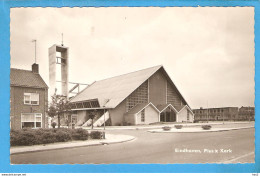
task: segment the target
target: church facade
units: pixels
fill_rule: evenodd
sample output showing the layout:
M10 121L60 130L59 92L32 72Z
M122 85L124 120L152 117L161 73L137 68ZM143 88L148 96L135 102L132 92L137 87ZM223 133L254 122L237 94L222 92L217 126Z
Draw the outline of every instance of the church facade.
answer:
M77 126L90 126L90 113L96 112L95 119L93 120L94 126L101 126L105 123L107 125L133 125L150 124L164 122L194 122L194 115L190 107L165 70L162 65L153 67L130 73L114 77L99 81L93 83L70 100L71 107L73 112L72 117Z

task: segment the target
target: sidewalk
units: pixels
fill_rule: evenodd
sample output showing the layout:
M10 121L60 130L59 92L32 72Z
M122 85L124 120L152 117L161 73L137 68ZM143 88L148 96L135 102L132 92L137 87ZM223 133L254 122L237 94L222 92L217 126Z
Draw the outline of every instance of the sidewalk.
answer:
M135 137L127 135L118 135L106 134L106 139L99 140L95 139L96 140L77 141L63 142L57 143L47 144L28 146L19 146L11 147L10 150L10 154L13 154L31 152L42 151L60 149L78 147L88 146L105 145L109 144L120 143L130 141L135 139Z
M161 129L148 130L148 132L155 133L190 133L207 132L215 132L224 131L237 130L241 129L254 128L254 126L250 126L248 127L229 128L212 128L209 130L204 130L201 128L184 128L180 129L172 128L172 129L168 131L163 131L165 130Z
M205 125L223 125L223 123L222 121L217 122L201 123L178 123L166 124L168 123L163 124L149 125L145 125L127 126L106 126L106 130L130 130L147 129L155 129L162 128L164 126L169 126L174 128L175 125L183 125L183 127L189 127ZM249 122L231 122L227 121L225 122L224 123L224 125L235 124L249 124L254 123L253 121ZM76 128L81 128L89 130L92 127L78 127ZM101 130L105 127L95 127L96 130Z

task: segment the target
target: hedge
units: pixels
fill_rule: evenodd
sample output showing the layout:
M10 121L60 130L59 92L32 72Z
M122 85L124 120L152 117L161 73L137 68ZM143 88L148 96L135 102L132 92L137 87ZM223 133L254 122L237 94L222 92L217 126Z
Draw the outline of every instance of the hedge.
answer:
M99 131L91 131L90 136L92 139L103 139L103 132Z
M202 125L203 130L210 130L211 129L211 125Z
M169 126L165 126L161 128L165 131L170 131L171 129L171 127Z
M180 129L184 126L182 125L175 125L176 130L177 129Z
M39 144L45 144L57 142L65 142L73 140L87 140L89 135L87 130L81 129L71 129L62 128L58 129L29 129L15 130L11 130L10 135L10 145L13 146L21 146L26 145L24 146Z

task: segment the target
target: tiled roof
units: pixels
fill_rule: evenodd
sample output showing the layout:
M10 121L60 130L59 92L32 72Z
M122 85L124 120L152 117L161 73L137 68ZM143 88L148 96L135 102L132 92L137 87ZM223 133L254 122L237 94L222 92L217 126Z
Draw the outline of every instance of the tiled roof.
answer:
M10 82L11 86L31 87L38 88L48 88L47 84L44 81L40 75L41 74L35 73L31 72L33 71L25 70L24 70L12 68L10 70Z
M135 114L139 112L141 110L150 103L140 103L142 104L138 104L129 111L127 112L130 114Z
M98 99L99 102L101 107L105 106L108 108L114 108L119 104L136 89L151 76L163 66L160 65L158 66L157 66L126 74L110 78L95 82L80 93L74 97L72 98L70 102L78 102L93 99Z
M187 103L174 84L164 69L162 65L158 65L153 67L137 71L122 75L102 80L94 82L94 83L89 86L70 100L71 103L80 102L94 99L98 99L101 108L102 107L110 108L114 108L118 105L143 83L147 80L155 73L160 69L169 81L176 89L184 101L186 105ZM178 111L184 106L180 107L175 107Z
M159 114L159 110L150 102L151 103L142 103L138 104L129 111L126 113L131 114L135 114L139 112L148 106L152 106Z
M175 111L179 112L185 105L179 106L174 106L171 104L160 104L155 107L161 112L162 111L167 107L173 106L171 107L173 107Z
M170 104L160 104L155 107L160 111L160 112L168 106Z

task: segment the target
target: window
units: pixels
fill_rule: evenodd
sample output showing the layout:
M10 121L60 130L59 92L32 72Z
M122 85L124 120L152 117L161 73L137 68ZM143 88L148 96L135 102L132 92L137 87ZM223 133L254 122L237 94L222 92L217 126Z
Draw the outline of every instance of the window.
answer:
M83 104L81 103L76 103L76 107L79 108L83 108Z
M25 114L21 114L21 122L22 128L41 128L42 126L42 114L38 113L23 113Z
M127 98L126 103L126 109L127 113L129 111L138 104L143 103L148 103L148 81L145 82L139 87Z
M187 121L189 121L189 111L187 109Z
M141 122L145 122L145 110L144 108L141 112Z
M24 104L33 105L39 105L39 94L37 93L24 93Z
M98 101L92 101L90 102L92 107L100 107Z

